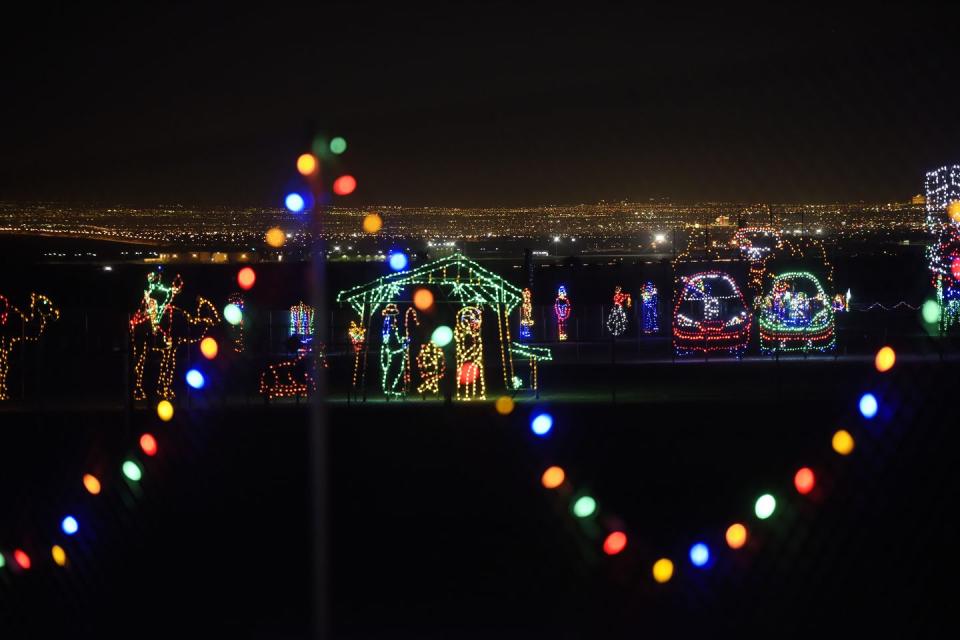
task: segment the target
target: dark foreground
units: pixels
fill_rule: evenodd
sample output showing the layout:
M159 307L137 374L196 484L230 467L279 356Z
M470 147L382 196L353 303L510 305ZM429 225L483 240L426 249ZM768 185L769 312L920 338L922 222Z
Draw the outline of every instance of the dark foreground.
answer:
M914 636L952 629L952 591L942 586L959 568L953 550L959 529L951 515L958 489L955 417L951 407L956 365L903 365L882 378L867 363L796 366L758 377L759 368L713 364L673 369L662 396L643 403L547 404L557 421L550 439L535 438L526 426L535 403L521 403L510 417L499 417L490 405L382 404L332 407L330 625L336 637L634 637L648 633L799 636L817 632ZM35 544L37 567L25 574L0 569L0 622L7 637L175 636L306 637L310 631L313 598L306 407L254 405L213 410L183 409L165 426L148 412L108 412L6 411L3 418L2 521L0 548ZM600 541L570 516L567 501L539 486L539 475L548 464L561 464L579 489L590 490L600 505L599 528L617 523L631 536L625 553L613 558L599 553ZM147 428L157 436L161 454L144 462L144 480L132 489L112 468L101 469L105 492L94 500L82 493L79 476L134 452L136 437ZM77 515L83 529L68 545L70 566L56 569L43 549L65 510ZM747 523L753 536L745 549L733 553L723 545L722 532L734 519ZM856 397L869 388L889 407L869 424L855 413ZM810 497L799 497L792 487L793 472L805 464L817 470L818 487ZM855 453L844 460L830 450L830 435L842 425L858 438ZM753 500L765 490L776 494L780 505L773 519L761 524L752 514ZM674 558L678 570L669 585L656 585L649 576L652 562L662 554ZM709 569L693 569L685 552L697 539L709 543L716 559ZM624 386L651 384L639 374Z

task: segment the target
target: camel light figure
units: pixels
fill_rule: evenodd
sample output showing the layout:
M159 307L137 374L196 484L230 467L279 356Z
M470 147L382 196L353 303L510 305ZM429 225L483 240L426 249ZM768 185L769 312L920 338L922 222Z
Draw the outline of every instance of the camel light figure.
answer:
M142 305L129 321L135 377L134 384L134 399L143 400L148 398L143 386L144 370L150 353L160 354L160 364L157 385L157 392L160 398L169 400L175 397L172 387L176 366L176 352L179 347L200 342L212 327L220 321L219 313L211 302L201 297L197 297L197 307L195 315L172 304L173 294L160 309L155 309L146 295ZM180 290L176 287L174 295ZM157 280L149 279L152 284Z
M45 329L48 321L59 319L59 311L54 306L51 300L45 296L32 292L29 309L26 313L10 304L8 299L0 294L0 401L9 399L7 387L7 377L9 370L9 359L13 349L18 343L25 341L35 341L41 336Z

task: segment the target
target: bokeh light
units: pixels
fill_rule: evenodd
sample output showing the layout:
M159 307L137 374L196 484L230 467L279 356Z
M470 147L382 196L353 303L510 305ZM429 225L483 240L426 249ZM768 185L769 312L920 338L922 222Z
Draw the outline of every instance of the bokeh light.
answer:
M97 477L89 473L84 475L82 480L85 489L92 495L98 495L101 491L101 483Z
M842 429L835 432L832 438L832 447L838 454L846 456L850 454L854 449L855 443L853 437L848 431Z
M574 503L572 509L574 515L580 518L587 518L595 513L597 506L595 499L590 496L585 495L578 498Z
M859 403L859 409L861 413L865 418L870 419L874 418L876 416L878 409L878 402L875 396L871 393L866 393L861 396Z
M672 578L674 571L674 566L672 561L666 558L661 558L654 563L652 570L653 577L656 582L662 584L667 582Z
M890 346L883 346L877 353L875 359L875 368L881 373L889 371L895 365L896 356L895 352Z
M941 308L937 301L931 299L924 302L921 309L921 315L925 323L930 324L935 324L940 321L941 313Z
M67 535L72 535L76 534L79 529L78 521L72 516L68 515L69 516L64 517L61 523L61 530Z
M67 558L65 550L59 545L54 545L51 550L51 555L55 563L56 564L61 567L66 566Z
M499 415L509 415L515 409L515 402L510 396L499 396L495 402L495 409Z
M960 200L952 200L947 206L947 213L950 220L956 223L960 223Z
M416 308L421 311L427 311L433 307L434 301L434 295L429 289L421 288L416 290L413 296L413 303Z
M689 557L692 564L697 567L703 567L709 562L710 556L709 548L703 543L696 543L689 549Z
M254 286L256 279L256 274L253 268L247 266L240 269L237 275L237 281L240 288L244 290L249 290Z
M365 232L369 234L374 234L378 232L382 229L383 223L381 216L375 213L370 213L365 216L362 223L362 227Z
M609 534L604 541L603 546L603 551L608 555L616 555L623 551L627 543L627 538L626 534L620 531L614 531Z
M305 200L299 193L294 192L287 195L284 202L287 209L293 213L299 213L303 211L305 206Z
M333 184L333 191L336 195L343 196L349 195L355 191L357 187L357 181L352 175L343 175L336 179Z
M205 385L205 379L202 373L196 369L191 369L187 371L185 378L188 385L194 389L202 389Z
M391 269L395 271L401 271L407 268L409 262L407 256L401 252L394 252L388 255L388 263Z
M560 486L565 481L565 472L560 466L551 466L544 471L541 477L541 481L544 488L549 489L554 489Z
M238 305L231 303L224 306L224 318L230 325L237 325L241 323L243 319L243 313Z
M725 538L728 545L731 549L739 549L743 547L747 540L747 529L743 524L735 523L726 529Z
M285 243L286 235L282 229L278 227L273 227L266 232L265 237L266 244L274 248L281 248Z
M156 411L158 416L162 421L166 422L171 420L174 414L174 406L167 400L163 400L158 403Z
M531 421L531 429L533 433L539 436L543 436L549 433L553 425L553 419L551 415L546 413L540 413L533 417Z
M139 443L142 451L148 456L155 456L158 451L158 446L155 438L152 434L146 433L140 437Z
M807 495L815 488L815 476L813 471L807 467L803 467L797 471L794 477L794 486L801 495Z
M312 176L317 172L318 166L317 158L311 153L304 153L297 158L296 166L299 173L304 176Z
M13 553L14 560L21 569L28 570L31 568L32 562L28 554L20 549L15 549Z
M951 262L951 273L954 279L960 280L960 257L955 257Z
M3 554L1 552L0 554L0 568L1 568L5 567L6 563L6 560Z
M205 337L200 344L200 350L203 356L209 360L214 359L218 353L218 345L216 341L213 337Z
M125 460L122 465L122 473L130 480L136 482L140 481L142 478L142 471L137 463L131 460Z
M757 499L754 510L757 517L762 520L767 519L772 516L776 508L776 499L770 494L764 494Z
M453 339L453 332L451 328L445 325L440 325L432 332L431 341L436 345L442 348L448 345Z
M337 136L330 141L329 148L332 153L339 155L345 152L347 148L347 142L343 137Z

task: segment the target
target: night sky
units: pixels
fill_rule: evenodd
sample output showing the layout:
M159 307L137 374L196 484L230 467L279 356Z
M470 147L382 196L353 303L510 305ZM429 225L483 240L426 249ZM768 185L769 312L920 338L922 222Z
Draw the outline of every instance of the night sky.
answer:
M314 129L344 135L350 145L343 167L357 176L360 188L344 204L523 205L664 197L676 200L797 201L905 200L922 189L923 171L960 160L960 11L917 7L842 10L772 3L764 13L717 4L710 9L608 10L591 7L575 13L552 5L517 10L511 3L413 8L399 2L385 9L358 3L303 12L268 3L254 10L238 2L217 10L187 7L153 13L129 6L118 11L41 7L32 14L7 14L0 25L3 93L0 102L0 200L112 204L279 205L294 173L294 157L307 148Z

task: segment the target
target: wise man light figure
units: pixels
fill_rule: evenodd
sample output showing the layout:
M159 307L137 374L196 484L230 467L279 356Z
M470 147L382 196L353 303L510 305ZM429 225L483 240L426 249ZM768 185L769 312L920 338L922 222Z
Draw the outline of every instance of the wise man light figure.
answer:
M400 333L399 320L400 313L396 304L391 303L386 306L381 313L383 318L380 360L382 375L382 386L384 393L387 397L399 397L403 396L405 370L407 359L407 339Z
M558 294L555 303L554 311L557 322L558 341L567 341L566 324L571 314L572 308L572 304L567 294L565 286L561 285L558 290Z

